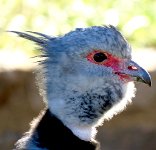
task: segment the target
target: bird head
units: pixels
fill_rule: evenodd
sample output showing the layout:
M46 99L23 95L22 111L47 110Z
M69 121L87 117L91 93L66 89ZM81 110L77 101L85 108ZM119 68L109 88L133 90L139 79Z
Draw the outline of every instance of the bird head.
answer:
M145 70L132 60L131 53L131 47L118 30L112 26L94 26L87 28L79 28L66 34L63 36L55 37L47 36L47 35L35 32L24 33L15 31L11 31L16 33L21 37L31 40L38 44L42 49L43 55L40 57L47 57L40 63L43 67L44 90L46 94L46 98L48 102L48 106L52 113L56 115L65 125L72 129L76 127L96 126L99 121L110 117L124 108L134 95L135 87L134 89L133 81L141 81L151 86L151 78L147 71ZM39 35L35 37L33 34Z

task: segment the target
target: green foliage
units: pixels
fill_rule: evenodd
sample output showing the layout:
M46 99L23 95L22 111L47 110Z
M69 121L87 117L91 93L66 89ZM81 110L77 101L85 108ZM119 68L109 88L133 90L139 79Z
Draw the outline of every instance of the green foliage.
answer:
M2 31L7 30L12 30L25 31L29 30L41 32L51 35L57 36L55 35L63 34L77 27L85 27L94 25L98 25L111 24L118 27L131 43L132 45L141 47L145 46L156 47L156 29L155 31L156 23L156 11L155 7L156 5L156 1L150 0L130 0L132 1L118 0L114 1L114 0L76 0L41 0L0 0L0 11L1 9L0 18L0 27ZM9 35L1 32L0 43L0 49L23 49L32 55L32 46L30 43L23 40L16 39Z

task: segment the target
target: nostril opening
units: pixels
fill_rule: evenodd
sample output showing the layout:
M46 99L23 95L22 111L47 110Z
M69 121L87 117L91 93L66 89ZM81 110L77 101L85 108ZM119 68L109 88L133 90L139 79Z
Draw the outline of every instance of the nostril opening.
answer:
M138 70L138 68L134 66L128 66L129 71L130 70L135 70L133 71Z

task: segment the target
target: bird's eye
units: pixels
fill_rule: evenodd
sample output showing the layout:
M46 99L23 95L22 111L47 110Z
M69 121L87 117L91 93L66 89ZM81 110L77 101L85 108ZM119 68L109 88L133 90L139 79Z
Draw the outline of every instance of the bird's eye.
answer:
M106 54L105 54L101 52L97 52L99 53L95 53L93 57L94 61L99 63L102 62L107 59L107 58Z

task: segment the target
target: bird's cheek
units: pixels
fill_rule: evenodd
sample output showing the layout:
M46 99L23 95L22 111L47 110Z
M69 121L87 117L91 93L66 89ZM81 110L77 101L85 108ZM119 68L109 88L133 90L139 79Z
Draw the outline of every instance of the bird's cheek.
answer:
M128 82L133 81L132 77L128 75L124 74L121 73L121 74L117 72L114 73L117 74L119 79L125 82Z
M133 80L131 76L127 74L124 73L125 67L126 67L124 62L122 61L116 61L114 64L113 62L111 66L108 67L111 67L113 71L114 74L118 76L117 77L121 80L125 82L129 82Z

